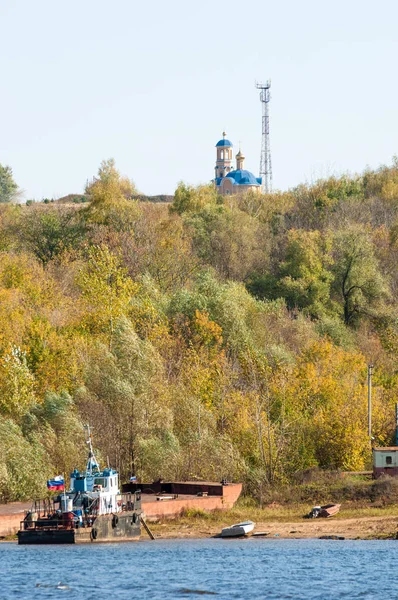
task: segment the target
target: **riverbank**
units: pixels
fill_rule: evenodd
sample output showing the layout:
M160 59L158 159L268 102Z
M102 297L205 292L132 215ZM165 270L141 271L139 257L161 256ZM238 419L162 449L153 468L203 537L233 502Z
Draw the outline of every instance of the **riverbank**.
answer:
M378 539L396 539L398 528L398 505L395 515L342 518L333 517L329 519L298 519L291 521L285 521L276 519L256 521L255 532L261 532L266 533L268 538L293 539L315 539L324 536L336 536L348 539L359 539L363 540ZM230 525L238 521L226 516L218 521L210 521L196 517L184 517L177 519L161 521L149 525L156 539L162 540L171 539L197 539L213 537L218 535L223 527ZM16 535L0 537L0 541L16 541ZM141 537L145 539L147 535L143 528Z
M343 502L340 512L336 516L326 519L305 519L304 515L310 511L312 505L307 503L285 504L271 503L261 508L242 498L234 508L223 511L206 512L196 508L187 510L178 518L161 518L148 524L156 539L191 539L212 537L220 533L222 528L248 519L253 520L256 524L255 532L266 532L268 538L299 539L318 538L322 536L338 536L347 539L395 539L398 529L398 504L389 504L385 506L375 506L371 503L355 501ZM0 539L9 541L17 537L5 536ZM22 506L18 503L14 503L14 511ZM143 529L141 538L145 539L147 535Z
M159 521L151 524L151 529L156 538L163 539L188 538L203 538L218 535L223 527L245 520L250 519L256 522L255 532L266 532L268 538L299 539L318 538L322 536L338 536L347 539L395 539L398 526L398 505L390 505L384 508L366 507L359 507L354 503L348 503L337 516L325 519L306 519L302 517L309 512L312 506L305 504L299 504L286 507L271 505L262 509L256 508L242 508L238 507L222 513L203 514L199 511L192 511L177 519Z

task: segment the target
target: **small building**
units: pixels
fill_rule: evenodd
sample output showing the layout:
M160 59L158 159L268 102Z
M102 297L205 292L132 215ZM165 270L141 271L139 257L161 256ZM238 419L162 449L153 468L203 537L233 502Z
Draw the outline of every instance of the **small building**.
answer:
M214 182L219 193L223 195L237 194L251 190L261 192L262 177L256 178L254 174L244 168L244 164L245 158L240 149L236 157L236 169L232 168L233 153L232 149L234 145L226 137L226 133L223 131L223 137L216 145L217 153L215 171L215 177Z
M388 447L377 447L373 448L373 477L376 479L382 475L398 476L398 446L392 446Z

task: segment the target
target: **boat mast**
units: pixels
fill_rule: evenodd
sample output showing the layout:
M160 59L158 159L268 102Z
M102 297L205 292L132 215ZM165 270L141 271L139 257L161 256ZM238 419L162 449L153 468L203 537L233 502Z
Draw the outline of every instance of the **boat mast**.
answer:
M87 437L86 442L89 446L89 451L87 465L86 470L91 476L93 473L93 468L95 468L99 471L99 465L95 457L92 444L92 441L90 425L85 425L83 429L87 430Z

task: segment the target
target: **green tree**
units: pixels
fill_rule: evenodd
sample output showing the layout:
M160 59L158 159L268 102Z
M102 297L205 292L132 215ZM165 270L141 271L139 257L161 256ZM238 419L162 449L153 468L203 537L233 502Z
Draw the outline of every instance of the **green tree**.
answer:
M43 497L46 491L45 480L52 475L50 463L38 436L34 436L29 440L23 436L21 428L10 419L0 416L0 502L31 499L33 497Z
M81 391L79 397L79 407L83 414L87 416L95 429L102 432L102 446L113 462L119 467L122 477L127 477L129 473L140 471L144 477L140 448L144 441L155 437L162 439L170 426L171 418L166 401L168 390L162 382L162 365L158 354L150 342L139 338L128 320L123 316L115 323L114 340L112 351L99 344L94 348L88 361L87 370L86 388ZM146 453L145 463L150 470Z
M75 210L67 209L63 207L47 209L40 207L35 207L25 214L18 225L18 236L21 243L37 257L44 267L52 260L58 256L65 250L75 249L79 247L84 237L85 231L85 227Z
M12 169L8 166L4 166L0 164L0 203L10 202L17 197L18 193L18 186L15 181L13 177Z
M175 192L173 202L170 208L171 212L175 212L181 215L184 213L194 213L199 211L207 205L211 205L222 204L222 200L213 184L201 185L196 187L188 185L183 182L180 182Z
M342 304L344 321L346 325L356 325L364 315L377 317L384 300L389 296L389 290L387 284L379 270L379 264L375 254L374 247L370 235L367 230L360 226L354 225L337 233L334 240L334 282L333 286L336 297Z
M192 231L193 247L200 259L215 268L221 276L231 279L242 280L253 270L263 268L268 265L269 249L269 232L267 226L262 224L258 220L237 208L213 205L208 204L197 213L187 216L185 221Z
M287 237L283 260L277 266L276 273L253 274L248 278L247 287L252 293L260 298L266 298L271 299L284 298L289 309L301 309L308 315L315 318L320 316L328 310L330 302L330 290L332 275L328 268L332 262L331 251L331 236L323 235L318 231L309 231L292 229L287 233Z
M83 428L72 397L66 392L57 393L49 391L45 393L43 402L33 407L29 415L25 417L22 429L27 438L31 438L35 431L41 433L41 443L51 460L55 473L70 472L77 464L82 464L86 456Z
M317 231L291 230L288 233L288 241L286 251L285 260L280 267L280 274L281 278L278 284L280 295L286 299L288 307L304 309L308 315L317 316L324 311L330 297L330 285L332 276L326 267L330 265L331 259L329 252L331 248L330 240Z

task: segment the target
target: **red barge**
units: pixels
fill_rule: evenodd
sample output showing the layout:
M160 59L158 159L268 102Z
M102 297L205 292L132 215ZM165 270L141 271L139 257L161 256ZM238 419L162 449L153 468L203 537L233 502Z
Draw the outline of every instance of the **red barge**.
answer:
M165 482L159 481L150 484L140 483L127 483L122 486L122 493L134 493L141 489L141 507L144 517L149 521L154 521L164 518L175 518L179 516L185 511L191 509L197 509L205 511L227 510L233 507L242 492L242 483L228 483L224 481L220 483L199 481L193 482Z

